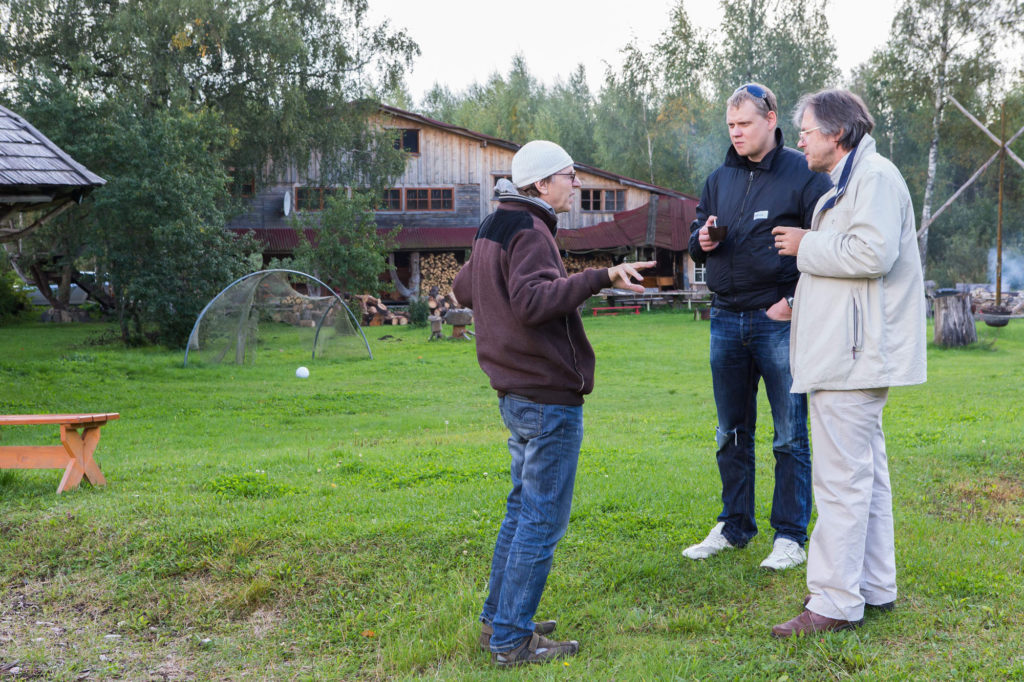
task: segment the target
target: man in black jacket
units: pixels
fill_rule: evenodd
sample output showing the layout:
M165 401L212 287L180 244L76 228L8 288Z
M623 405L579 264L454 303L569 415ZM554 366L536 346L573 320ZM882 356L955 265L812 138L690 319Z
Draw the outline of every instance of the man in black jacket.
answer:
M777 225L810 227L815 203L832 186L828 175L809 171L801 153L785 147L777 122L777 101L772 91L753 82L737 89L727 101L727 120L732 144L723 163L706 181L691 232L688 250L695 263L706 263L706 280L714 296L711 312L710 357L717 414L717 460L722 483L723 512L705 540L682 551L690 559L704 559L726 549L744 547L756 533L754 440L759 380L763 378L774 421L775 486L770 521L775 533L772 551L760 566L778 571L806 561L805 545L811 508L811 476L806 395L789 393L792 383L789 365L789 323L769 319L768 310L789 308L799 274L794 258L778 255L771 231ZM727 227L724 237L713 228Z

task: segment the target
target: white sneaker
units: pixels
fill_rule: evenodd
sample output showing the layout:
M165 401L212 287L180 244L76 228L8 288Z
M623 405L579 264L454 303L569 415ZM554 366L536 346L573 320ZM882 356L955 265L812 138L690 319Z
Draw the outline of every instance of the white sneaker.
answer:
M685 557L696 560L708 558L724 550L735 548L724 536L721 531L724 527L724 522L719 522L716 526L712 528L707 537L700 543L686 548L682 553Z
M806 553L802 547L794 541L783 537L778 537L774 542L772 551L765 560L761 562L760 567L778 571L795 567L805 562L807 557Z

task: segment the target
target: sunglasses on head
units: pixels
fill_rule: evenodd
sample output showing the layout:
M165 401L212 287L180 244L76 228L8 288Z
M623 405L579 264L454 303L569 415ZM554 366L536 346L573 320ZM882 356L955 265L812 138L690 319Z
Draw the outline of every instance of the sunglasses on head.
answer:
M768 96L768 93L766 89L756 84L750 83L752 84L746 84L741 86L734 91L734 95L742 91L745 91L757 98L767 100Z

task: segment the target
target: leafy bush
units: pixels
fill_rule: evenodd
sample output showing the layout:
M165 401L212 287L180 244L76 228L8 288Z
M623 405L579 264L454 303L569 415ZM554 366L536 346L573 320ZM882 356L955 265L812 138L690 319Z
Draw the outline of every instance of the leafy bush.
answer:
M0 324L5 324L25 312L31 309L31 303L26 293L20 289L21 281L13 271L4 268L0 264Z
M419 327L426 326L430 312L428 304L425 300L421 299L409 302L408 311L410 324Z

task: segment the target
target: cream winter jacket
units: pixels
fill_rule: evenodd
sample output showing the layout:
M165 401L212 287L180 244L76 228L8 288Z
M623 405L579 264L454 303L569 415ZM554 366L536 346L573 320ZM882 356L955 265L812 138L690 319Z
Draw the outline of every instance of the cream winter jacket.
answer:
M901 175L892 163L877 153L874 139L866 134L857 148L847 189L836 205L822 214L822 205L837 192L834 188L821 197L816 207L811 230L800 242L796 264L801 273L794 299L790 355L794 392L864 389L923 383L926 379L925 297L911 196ZM832 172L833 183L838 184L845 159Z

